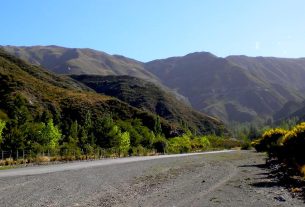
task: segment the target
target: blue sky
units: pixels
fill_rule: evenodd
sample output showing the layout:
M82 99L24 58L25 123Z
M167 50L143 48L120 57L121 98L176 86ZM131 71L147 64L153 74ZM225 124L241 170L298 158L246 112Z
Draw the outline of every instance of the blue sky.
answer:
M59 45L69 47L91 48L104 51L111 54L118 54L144 61L173 56L178 56L197 51L208 51L220 56L235 55L240 54L254 56L301 57L305 57L305 0L299 0L163 0L53 0L10 0L1 2L0 22L1 26L0 45Z

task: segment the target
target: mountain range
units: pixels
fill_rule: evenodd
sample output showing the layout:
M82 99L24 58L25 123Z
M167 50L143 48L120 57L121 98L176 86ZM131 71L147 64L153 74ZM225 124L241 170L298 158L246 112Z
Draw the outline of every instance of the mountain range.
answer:
M124 75L131 76L156 84L164 90L169 89L177 94L181 94L181 100L185 97L194 109L218 118L228 123L233 122L249 122L260 119L273 118L282 118L289 115L282 113L290 102L301 107L305 97L304 93L305 87L305 58L293 59L285 58L263 57L231 56L224 58L219 57L207 52L199 52L193 53L180 57L172 57L164 59L156 60L145 63L118 55L110 55L96 50L88 49L67 48L55 46L40 46L26 47L2 46L4 50L32 64L39 65L53 72L60 74L72 74L79 75L83 74L92 75L111 75L120 76Z
M166 137L179 135L187 130L195 131L199 134L213 133L218 134L223 134L226 130L222 123L216 119L195 111L188 106L181 102L168 92L163 92L161 88L150 82L148 83L144 80L138 79L134 80L129 77L112 76L108 80L98 76L73 76L73 78L65 75L56 75L38 66L32 65L5 52L0 49L0 118L5 120L17 113L16 106L21 105L21 109L17 110L29 111L33 118L42 116L44 112L51 113L57 123L72 120L84 120L88 111L95 118L110 115L116 120L141 120L142 124L153 131L156 120L159 114L162 131ZM99 86L103 79L107 82L110 88L122 85L122 88L117 88L111 93L99 93ZM146 94L139 94L129 90L134 90L128 87L138 87L137 91L148 88L152 90L156 91L156 95ZM124 82L134 82L124 90ZM146 103L147 107L143 107L134 103ZM187 120L189 125L182 124L182 120ZM96 84L96 85L89 84L89 81ZM122 98L126 94L127 98ZM151 106L156 108L149 108Z

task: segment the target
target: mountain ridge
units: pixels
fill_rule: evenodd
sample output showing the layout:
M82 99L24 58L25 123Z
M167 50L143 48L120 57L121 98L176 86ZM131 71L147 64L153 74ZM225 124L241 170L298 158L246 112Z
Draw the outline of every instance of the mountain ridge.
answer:
M32 112L33 116L40 116L42 112L46 111L50 112L59 119L76 120L80 120L84 119L86 111L90 111L94 117L102 117L106 114L112 114L113 118L125 120L132 119L140 119L146 125L153 129L155 120L157 115L152 111L146 110L133 106L114 97L96 93L95 91L84 84L67 76L62 76L56 75L38 66L31 65L19 59L0 50L0 81L2 88L0 91L0 111L8 115L11 111L9 107L13 99L14 101L17 93L25 102L26 107ZM220 121L200 115L197 120L203 120L200 127L206 127L205 131L201 129L200 133L220 133L225 129ZM171 120L166 117L161 117L161 122L166 136L170 136L176 129L181 132L187 129L177 121ZM173 96L174 102L177 99ZM173 110L180 110L173 107Z
M251 121L260 116L271 116L277 110L278 110L289 100L301 101L304 97L298 92L290 88L283 87L276 83L271 83L270 81L262 79L255 74L249 72L245 69L227 59L209 55L208 53L193 53L185 56L160 60L152 61L145 64L146 68L151 72L158 76L168 87L177 89L179 93L189 98L194 108L204 112L218 117L228 121ZM192 83L192 88L189 87L189 83ZM261 102L256 105L255 102ZM239 114L241 116L233 117Z
M126 75L135 77L146 80L165 87L176 93L177 97L182 93L182 99L187 100L196 109L207 114L217 117L228 123L231 121L244 122L250 122L257 119L263 119L272 117L278 111L282 109L287 102L302 102L304 98L305 85L303 81L305 77L305 58L298 58L250 57L242 55L234 55L222 58L208 52L196 52L181 56L172 57L150 61L145 63L122 56L118 55L109 55L106 53L89 49L71 49L55 46L40 46L42 51L47 50L53 58L61 67L56 67L51 65L47 65L39 55L40 53L37 47L11 47L5 50L12 54L29 61L37 61L47 69L58 73L69 74L118 75ZM65 56L61 50L69 51L68 55L68 61L64 60ZM60 51L50 51L49 47L56 48L60 48ZM29 52L33 48L35 56ZM63 59L54 58L57 55ZM72 69L67 71L67 66ZM46 54L45 59L50 58ZM62 69L60 73L57 68ZM77 57L79 53L81 58ZM96 62L99 63L97 68Z

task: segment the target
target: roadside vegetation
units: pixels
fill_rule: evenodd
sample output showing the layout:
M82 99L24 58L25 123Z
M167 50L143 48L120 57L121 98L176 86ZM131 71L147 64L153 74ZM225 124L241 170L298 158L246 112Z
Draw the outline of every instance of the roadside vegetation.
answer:
M107 157L114 157L148 155L164 153L182 153L240 146L239 142L228 139L229 135L224 125L216 119L188 110L184 107L174 107L164 99L159 97L143 96L137 98L128 95L131 90L126 90L126 97L134 98L130 102L137 100L142 103L142 97L146 98L148 103L158 101L157 108L161 115L157 114L155 110L146 110L139 106L130 104L116 98L97 93L81 83L66 76L60 76L52 74L37 66L31 65L0 50L0 165L25 164L35 162L42 163L54 161L62 161L96 159ZM142 93L140 91L133 94ZM190 119L194 121L192 125Z
M140 119L120 120L116 120L109 114L102 117L92 117L89 110L83 119L69 120L61 121L45 110L40 116L34 117L24 105L24 101L21 96L17 96L12 105L13 109L9 115L0 110L0 166L33 163L46 163L52 161L66 161L79 160L98 159L106 157L116 157L129 156L150 155L168 153L184 153L218 149L228 149L242 146L242 142L237 140L218 136L212 134L196 136L189 131L181 135L173 137L167 137L163 134L160 119L156 117L153 130L144 125Z
M229 149L242 146L242 142L234 139L212 135L194 136L190 131L181 136L167 138L157 131L150 131L147 127L143 126L140 120L118 121L114 121L110 115L93 121L90 117L89 112L85 121L79 124L76 120L67 125L62 123L55 125L53 119L49 119L45 122L31 122L27 121L19 122L16 120L0 121L2 127L1 140L1 149L12 154L7 155L0 160L0 165L8 165L32 163L46 163L52 161L65 161L95 159L107 157L140 156L168 153L169 154L195 152L220 149Z
M287 171L293 169L295 173L305 176L305 159L304 155L305 143L305 121L292 127L288 125L284 128L272 128L267 130L263 133L261 137L253 141L252 144L258 152L265 152L268 154L269 160L275 160L281 164Z
M172 131L173 136L167 136L169 129L164 126L160 117L156 115L154 119L149 119L150 122L144 124L148 119L131 118L123 120L118 118L119 114L104 113L98 116L92 113L90 109L86 111L82 107L77 111L73 108L66 108L65 113L72 115L63 117L58 111L45 110L41 111L32 110L28 102L22 94L16 94L6 99L7 101L3 102L3 109L0 109L0 166L4 166L33 163L46 163L54 161L66 161L96 159L108 157L139 156L147 155L197 152L209 150L239 148L243 147L246 142L230 138L229 134L218 135L212 132L202 135L198 135L196 131L192 132L187 127L182 131L180 130ZM173 126L171 130L176 129Z

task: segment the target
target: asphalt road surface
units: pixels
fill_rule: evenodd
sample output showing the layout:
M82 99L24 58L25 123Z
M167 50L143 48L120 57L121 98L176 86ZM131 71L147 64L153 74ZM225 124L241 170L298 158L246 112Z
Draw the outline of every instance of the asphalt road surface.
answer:
M92 206L195 206L256 206L260 207L267 206L305 206L303 201L291 197L289 192L268 177L268 171L261 166L265 163L265 155L247 151L222 151L220 152L185 154L148 157L136 157L116 159L109 159L86 162L78 162L54 165L13 169L0 171L0 206Z

